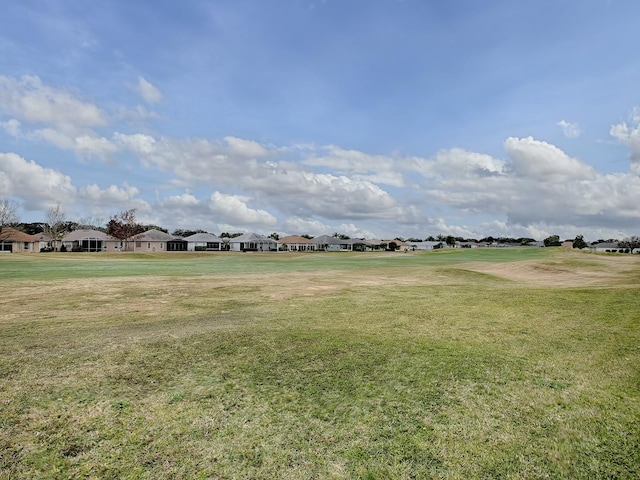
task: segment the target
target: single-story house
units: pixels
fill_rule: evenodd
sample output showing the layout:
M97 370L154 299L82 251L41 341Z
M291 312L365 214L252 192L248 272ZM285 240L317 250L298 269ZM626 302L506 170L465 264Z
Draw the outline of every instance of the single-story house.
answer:
M40 242L36 237L11 227L5 226L0 229L0 253L28 253L39 252L40 248Z
M341 240L337 237L325 235L312 238L312 242L316 245L316 250L321 251L341 251Z
M223 250L224 243L222 239L214 234L208 233L197 233L183 238L187 243L187 251L218 251Z
M414 250L424 251L425 250L431 250L443 248L448 248L445 242L435 241L423 241L421 242L409 242L409 247Z
M62 242L67 251L100 252L115 252L123 250L124 242L99 230L75 230L63 237Z
M372 251L377 250L384 250L383 246L386 247L386 243L382 240L376 239L368 239L367 242L367 248Z
M133 236L125 243L127 251L144 252L182 251L187 251L188 242L179 237L175 237L167 233L155 229L151 229Z
M278 250L287 251L294 251L298 252L307 251L315 251L317 247L313 240L301 236L295 235L284 237L277 241Z
M367 241L363 239L359 239L350 239L340 240L340 246L341 250L352 251L365 251L367 246Z
M398 251L408 251L412 249L409 243L400 240L394 239L390 239L392 240L382 240L384 241L382 242L387 244L387 248L389 248L388 245L390 245L392 242L395 243L397 252Z
M625 248L619 246L618 242L602 242L593 244L589 247L589 250L597 252L616 253L627 253Z
M54 246L54 242L49 234L44 232L33 235L39 242L39 247L40 251L44 251L42 250L48 251L52 250Z
M277 242L273 239L259 234L251 233L247 233L230 239L228 243L230 251L277 251Z

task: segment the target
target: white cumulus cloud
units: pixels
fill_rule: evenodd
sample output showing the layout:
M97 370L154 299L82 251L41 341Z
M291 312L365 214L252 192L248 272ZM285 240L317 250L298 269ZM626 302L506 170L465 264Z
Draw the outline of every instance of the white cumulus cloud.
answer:
M24 76L18 79L12 77L0 75L0 110L24 122L53 125L70 130L107 125L107 117L104 111L92 103L84 100L78 95L48 86L43 84L38 76Z
M631 116L630 123L625 122L611 126L610 134L619 141L627 146L630 151L630 169L632 173L640 176L640 109L635 108Z
M0 153L0 196L18 196L24 201L27 209L38 209L45 208L58 202L75 201L77 191L70 177L56 170L45 168L33 161L28 160L14 153Z
M247 204L249 198L238 195L224 194L217 191L210 196L210 208L213 213L217 215L217 222L226 222L232 224L247 224L274 227L277 223L277 219L271 214L265 210L250 208Z
M505 140L504 145L505 150L511 160L511 168L516 176L538 181L555 183L576 180L583 180L594 179L596 175L595 169L580 160L570 157L558 147L543 141L536 140L532 137L520 138L510 137Z

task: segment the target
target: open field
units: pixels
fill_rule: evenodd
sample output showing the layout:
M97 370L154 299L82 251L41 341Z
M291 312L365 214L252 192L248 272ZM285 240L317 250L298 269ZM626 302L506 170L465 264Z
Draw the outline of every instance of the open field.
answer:
M602 255L556 249L518 248L409 253L235 254L46 254L0 255L0 478L128 478L132 479L185 478L343 479L478 478L640 478L640 256Z

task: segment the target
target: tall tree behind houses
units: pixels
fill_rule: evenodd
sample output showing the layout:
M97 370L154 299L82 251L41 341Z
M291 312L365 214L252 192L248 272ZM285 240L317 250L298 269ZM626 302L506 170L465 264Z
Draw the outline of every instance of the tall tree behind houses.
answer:
M59 202L58 202L55 207L52 207L47 210L46 215L44 232L50 237L54 248L57 252L60 248L62 239L69 230L69 226L66 219L67 215L65 210L64 210Z
M20 209L20 205L17 201L10 199L6 198L2 198L0 201L0 240L2 240L4 235L8 235L8 233L4 227L15 226L19 222L19 218L18 213Z
M106 226L106 233L123 241L125 245L124 249L127 250L127 243L132 236L144 232L144 227L137 222L135 213L136 209L130 209L116 214L110 219Z

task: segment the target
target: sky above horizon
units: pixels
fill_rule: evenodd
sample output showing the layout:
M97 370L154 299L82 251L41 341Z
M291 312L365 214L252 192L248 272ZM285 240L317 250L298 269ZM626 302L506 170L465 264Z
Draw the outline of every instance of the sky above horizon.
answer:
M22 222L45 221L45 211L59 202L70 218L104 225L112 215L135 207L138 221L170 229L317 235L339 233L363 238L423 238L440 234L479 238L490 235L543 239L555 233L562 238L621 238L640 234L640 57L634 53L640 43L640 3L627 0L543 0L534 2L454 0L233 0L137 1L26 0L4 4L0 23L0 197L20 201Z

